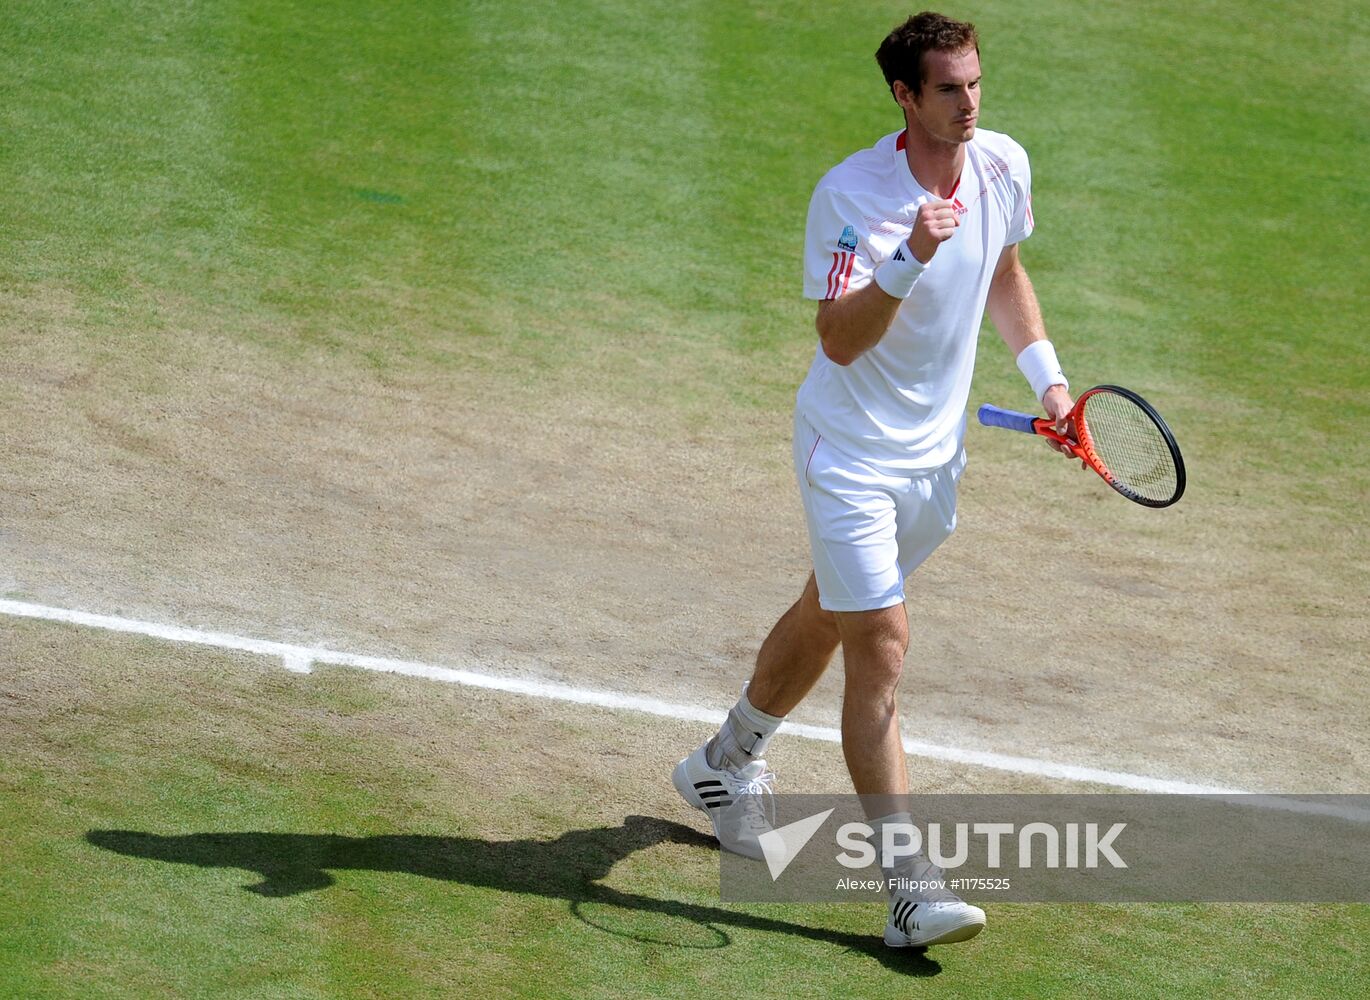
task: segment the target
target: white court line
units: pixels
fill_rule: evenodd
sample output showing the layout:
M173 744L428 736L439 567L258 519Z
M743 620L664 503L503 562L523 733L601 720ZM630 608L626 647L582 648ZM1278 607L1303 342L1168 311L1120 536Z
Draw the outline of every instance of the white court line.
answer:
M288 670L307 674L313 662L403 675L545 699L641 713L680 720L720 725L727 713L702 706L667 702L652 698L397 659L340 652L320 647L309 647L0 599L0 614L44 620L279 658ZM1271 795L1258 795L1231 787L1152 777L1067 763L931 744L904 738L905 752L918 757L1067 781L1096 784L1147 793L1188 794L1224 799L1237 796L1253 796L1239 800L1244 804L1300 813L1335 816L1370 823L1370 811ZM841 744L839 729L789 722L784 725L785 732L810 739Z

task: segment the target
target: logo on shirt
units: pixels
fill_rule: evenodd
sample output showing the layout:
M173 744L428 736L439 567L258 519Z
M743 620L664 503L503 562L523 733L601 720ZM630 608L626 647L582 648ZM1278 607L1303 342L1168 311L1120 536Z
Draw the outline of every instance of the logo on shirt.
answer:
M847 225L842 232L837 244L841 249L849 251L856 251L858 244L858 240L853 226Z
M959 198L953 198L952 208L954 212L958 217L966 214L968 210L960 201Z

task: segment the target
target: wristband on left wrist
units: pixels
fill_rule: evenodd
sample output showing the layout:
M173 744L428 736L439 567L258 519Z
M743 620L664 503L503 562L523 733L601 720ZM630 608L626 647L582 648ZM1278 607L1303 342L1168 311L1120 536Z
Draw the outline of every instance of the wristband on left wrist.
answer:
M1054 348L1049 340L1039 340L1031 343L1018 354L1016 361L1018 367L1028 382L1038 400L1042 402L1048 390L1057 384L1068 391L1069 384L1062 370Z

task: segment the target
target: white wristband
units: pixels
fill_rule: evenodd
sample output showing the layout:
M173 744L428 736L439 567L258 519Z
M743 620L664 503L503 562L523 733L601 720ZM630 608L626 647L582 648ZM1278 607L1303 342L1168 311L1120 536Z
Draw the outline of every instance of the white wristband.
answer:
M1039 340L1031 343L1017 355L1017 365L1040 402L1048 390L1054 385L1069 386L1050 340Z
M887 294L898 299L907 299L917 281L927 266L915 258L906 242L901 241L890 257L876 267L873 273L874 282Z

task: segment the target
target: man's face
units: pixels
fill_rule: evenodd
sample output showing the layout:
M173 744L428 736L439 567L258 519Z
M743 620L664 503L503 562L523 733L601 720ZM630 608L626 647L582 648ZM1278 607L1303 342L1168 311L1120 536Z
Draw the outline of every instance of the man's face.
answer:
M978 55L973 48L957 53L934 50L924 55L925 78L919 95L915 97L910 93L905 106L933 140L954 144L967 142L973 137L979 111L981 69Z

